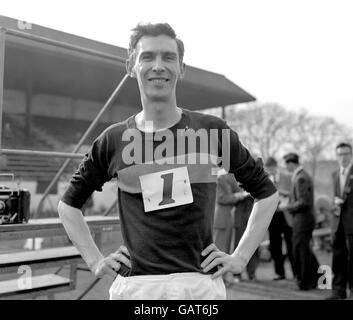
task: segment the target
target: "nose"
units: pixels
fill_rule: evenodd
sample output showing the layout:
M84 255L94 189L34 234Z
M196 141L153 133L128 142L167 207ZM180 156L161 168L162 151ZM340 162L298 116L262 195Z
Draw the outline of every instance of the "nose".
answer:
M162 72L164 71L164 67L162 58L158 56L155 59L152 70L155 72Z

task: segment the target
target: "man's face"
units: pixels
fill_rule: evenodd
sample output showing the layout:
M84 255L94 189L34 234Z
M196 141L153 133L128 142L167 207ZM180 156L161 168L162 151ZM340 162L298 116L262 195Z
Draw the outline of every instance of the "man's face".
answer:
M138 42L135 49L135 57L134 61L130 62L130 74L137 79L141 95L145 98L152 102L160 102L167 101L176 97L176 84L178 79L184 75L184 65L180 62L177 45L175 40L165 35L160 35L158 36L143 36Z
M342 147L336 149L336 157L338 162L340 166L341 167L345 168L346 167L351 163L352 157L352 150L348 147Z
M292 173L294 172L296 168L296 164L292 162L285 162L285 165L288 172Z

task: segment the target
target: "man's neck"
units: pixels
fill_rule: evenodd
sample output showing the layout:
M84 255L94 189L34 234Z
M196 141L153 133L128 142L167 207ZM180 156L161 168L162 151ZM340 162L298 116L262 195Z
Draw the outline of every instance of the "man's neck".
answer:
M171 127L179 121L182 113L181 109L177 107L174 103L169 104L167 103L151 103L143 105L143 110L137 114L135 119L137 127L142 130L147 131L155 131Z
M350 163L345 167L341 166L340 169L340 170L344 169L345 172L348 172L350 169L352 165L352 163Z
M301 165L297 165L292 169L294 169L292 173L293 173L293 176L295 174L302 168Z

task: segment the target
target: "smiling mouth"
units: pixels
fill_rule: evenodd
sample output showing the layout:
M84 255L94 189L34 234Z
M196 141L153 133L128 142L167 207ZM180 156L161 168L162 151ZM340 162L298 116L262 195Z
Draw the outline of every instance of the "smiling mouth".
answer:
M169 79L165 78L151 78L147 80L150 82L157 83L159 84L162 83L165 83L169 81Z

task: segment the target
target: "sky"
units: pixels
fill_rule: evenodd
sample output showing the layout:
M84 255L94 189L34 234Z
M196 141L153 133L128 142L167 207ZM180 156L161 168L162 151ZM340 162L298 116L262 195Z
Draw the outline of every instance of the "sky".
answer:
M338 121L353 128L353 1L349 0L209 0L161 0L101 1L77 0L46 1L38 0L1 0L0 15L13 18L126 48L129 40L130 30L139 22L169 22L185 45L185 63L197 67L222 74L264 103L271 102L277 103L289 110L307 109L312 115L331 116Z

